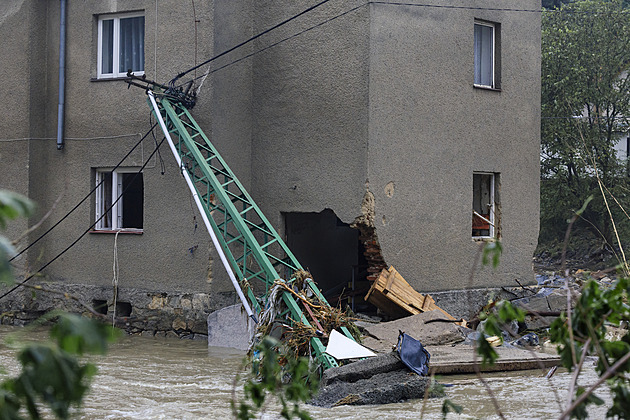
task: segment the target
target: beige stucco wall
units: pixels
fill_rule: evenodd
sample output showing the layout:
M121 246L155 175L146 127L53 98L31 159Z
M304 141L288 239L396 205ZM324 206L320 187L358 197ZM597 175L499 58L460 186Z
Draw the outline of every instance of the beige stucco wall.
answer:
M533 280L531 260L538 233L538 161L540 105L540 14L371 4L357 1L344 4L329 4L223 58L211 68L230 65L207 76L193 114L275 227L284 232L283 212L319 212L329 207L347 224L361 214L361 204L367 185L375 197L376 226L384 257L420 292L469 287L468 276L478 245L471 238L472 171L501 173L501 229L505 252L498 270L481 269L470 287L510 285L515 277L526 282ZM63 197L44 229L72 208L94 185L93 168L114 166L149 127L149 109L143 92L120 81L96 81L96 18L101 13L145 11L145 70L148 78L163 82L193 65L195 47L200 62L301 11L317 2L227 1L196 2L197 43L191 3L174 0L69 1L65 147L59 152L55 144L57 114L59 2L9 0L0 5L0 37L17 41L0 45L1 55L15 58L0 65L5 91L11 87L0 136L0 186L23 190L39 203L41 216L62 193ZM145 171L144 234L120 234L117 241L121 283L135 289L222 292L231 290L172 156L162 148L167 173L161 176L159 161L151 160ZM51 280L103 286L111 283L115 235L90 234L46 271ZM501 23L501 92L473 88L473 27L475 18ZM93 199L29 253L32 267L51 259L93 222ZM139 167L154 148L150 137L123 165ZM533 0L505 0L501 8L536 9L540 6ZM488 1L478 0L472 6L487 6Z

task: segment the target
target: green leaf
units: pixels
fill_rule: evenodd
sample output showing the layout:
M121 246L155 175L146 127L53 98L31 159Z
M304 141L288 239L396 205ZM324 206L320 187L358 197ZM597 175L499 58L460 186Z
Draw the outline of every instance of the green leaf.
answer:
M26 197L20 194L10 191L0 189L0 228L5 228L7 221L19 217L26 217L31 215L35 207L34 203Z
M498 315L502 322L508 323L514 320L521 322L523 322L525 318L526 312L520 308L513 305L510 301L503 300L496 305L499 307Z
M52 328L50 333L52 338L56 340L60 348L72 354L76 354L81 355L85 353L104 354L107 349L108 344L116 340L121 334L119 330L115 329L111 326L92 319L73 314L61 314L58 321Z
M455 403L449 399L448 398L443 401L441 412L442 412L442 419L445 420L450 412L453 412L457 414L461 414L463 410L462 406Z
M490 258L492 258L492 264L493 268L498 267L500 261L500 257L502 253L502 246L500 241L490 241L485 244L483 249L482 260L482 265L488 265Z

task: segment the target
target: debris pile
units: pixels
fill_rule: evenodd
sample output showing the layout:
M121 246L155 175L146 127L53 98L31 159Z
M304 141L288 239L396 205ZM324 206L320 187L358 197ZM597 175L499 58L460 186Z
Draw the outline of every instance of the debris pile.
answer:
M251 341L250 353L254 344L260 341L264 336L269 335L280 339L293 351L295 356L311 356L311 338L319 337L325 345L332 330L348 330L357 341L360 335L349 314L322 301L309 289L309 280L313 278L307 271L301 270L295 272L291 281L277 280L271 288L268 295L266 308L261 312L254 337ZM287 304L282 297L285 292L293 296L298 305L303 308L304 319L291 319L290 315L286 315L291 325L285 323L280 315L287 312Z
M431 381L428 377L415 374L405 366L396 352L391 352L374 358L365 359L347 365L325 371L322 379L319 394L310 402L314 405L328 407L343 405L360 405L393 403L409 399L423 398Z

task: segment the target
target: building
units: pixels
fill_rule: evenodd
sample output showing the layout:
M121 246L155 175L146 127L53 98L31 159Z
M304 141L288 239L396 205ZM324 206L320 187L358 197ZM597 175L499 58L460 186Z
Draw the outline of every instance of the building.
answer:
M531 258L537 242L539 218L540 63L540 3L533 0L473 1L463 5L438 0L406 3L331 0L182 78L196 78L197 102L193 114L260 206L328 296L366 285L383 266L391 264L420 292L506 286L533 281ZM49 288L72 291L97 308L114 310L112 278L118 281L118 314L143 316L152 311L168 312L170 325L145 325L139 319L137 329L201 332L202 314L236 301L172 156L165 147L148 160L162 134L148 135L112 176L107 174L148 130L152 121L144 92L123 82L128 68L164 84L180 73L317 4L313 1L293 2L137 0L83 1L8 0L0 3L0 36L7 41L0 44L1 72L6 104L0 119L0 186L24 193L39 203L39 213L28 222L31 227L52 208L52 215L27 237L32 241L74 207L102 179L104 186L20 259L31 271L46 263L89 228L124 184L132 186L121 205L43 272ZM480 267L468 281L481 243L500 238L504 249L499 268ZM58 138L60 67L60 28L65 27L65 93L62 137ZM0 304L33 311L45 304L29 301L30 292L5 298ZM25 223L15 223L10 234L25 230ZM65 25L59 14L66 3ZM141 177L130 177L145 164Z

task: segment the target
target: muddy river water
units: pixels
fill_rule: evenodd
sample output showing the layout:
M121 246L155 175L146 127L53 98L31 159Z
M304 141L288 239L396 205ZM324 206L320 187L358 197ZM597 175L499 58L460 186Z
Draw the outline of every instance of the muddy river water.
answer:
M93 382L91 390L76 418L83 419L221 419L226 420L231 418L230 401L232 397L234 378L242 363L243 353L222 348L208 348L205 342L167 338L124 337L111 347L108 355L91 358L100 370ZM507 419L555 419L560 414L555 392L564 404L570 376L566 371L559 370L549 381L538 371L512 372L488 375L486 377ZM313 419L419 419L423 404L422 399L394 404L375 406L323 408L306 406ZM451 415L447 418L497 418L491 399L475 377L458 375L441 377L441 382L451 384L447 389L447 397L465 408L461 416ZM16 373L15 350L0 344L0 365L11 374ZM441 418L442 399L432 399L426 403L423 419ZM597 375L590 366L581 378L580 384L586 386L596 381ZM605 418L606 407L589 411L590 417L596 419ZM15 328L0 327L0 343L9 334L15 332ZM606 390L596 393L610 405L610 398ZM45 337L43 331L29 334L38 339ZM273 419L280 418L269 411L263 418Z

